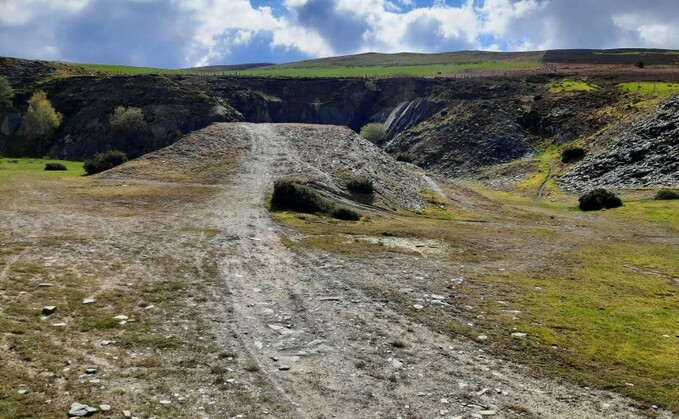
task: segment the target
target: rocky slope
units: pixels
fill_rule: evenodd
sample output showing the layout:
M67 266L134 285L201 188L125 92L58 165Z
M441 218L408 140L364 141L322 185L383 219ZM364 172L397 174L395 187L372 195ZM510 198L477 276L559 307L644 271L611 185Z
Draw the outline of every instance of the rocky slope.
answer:
M133 158L172 144L183 135L217 122L296 123L342 125L357 131L368 122L385 123L388 131L385 141L379 145L392 155L407 153L417 165L447 176L466 176L486 167L528 157L552 144L561 144L577 140L588 142L603 135L620 120L640 111L627 105L633 100L620 89L602 80L602 88L591 91L552 92L547 85L554 77L541 75L522 79L502 77L478 77L466 79L419 79L415 78L367 79L307 79L195 76L144 76L60 75L61 67L38 62L0 58L0 75L6 75L18 92L12 109L0 111L0 154L8 156L44 156L80 160L104 150L121 149ZM31 142L17 135L28 97L37 89L45 90L57 110L64 114L64 123L52 137ZM133 131L114 130L108 120L116 106L141 107L146 123L146 128ZM630 185L647 184L639 179L657 177L658 173L635 164L620 179L631 179ZM587 188L587 178L575 174L563 180L572 188ZM610 167L601 163L592 176L599 178ZM648 154L631 155L626 163Z
M675 186L679 184L679 96L675 96L661 104L653 114L634 123L620 132L615 132L601 137L596 141L608 143L605 147L574 166L568 174L560 179L560 183L569 190L581 191L604 187L630 187Z

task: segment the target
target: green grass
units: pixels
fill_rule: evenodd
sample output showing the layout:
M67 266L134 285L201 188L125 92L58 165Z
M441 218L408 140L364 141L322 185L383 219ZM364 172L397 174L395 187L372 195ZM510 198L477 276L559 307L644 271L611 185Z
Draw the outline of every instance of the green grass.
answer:
M434 76L438 74L449 74L467 71L483 70L504 71L539 68L540 63L536 61L491 61L476 63L458 63L419 65L367 66L329 66L292 68L284 67L280 68L276 67L239 71L238 75L281 77L371 77L375 78L395 76L406 76L423 77Z
M647 96L659 95L660 96L665 96L673 94L679 94L679 83L659 82L654 82L640 81L638 82L631 82L621 83L617 85L618 88L627 92Z
M371 77L408 76L423 77L477 70L505 71L540 68L543 53L520 53L500 55L496 53L480 52L461 52L459 53L431 54L364 54L298 62L248 70L207 72L189 70L102 64L69 64L75 67L80 67L90 71L115 75L187 75L212 76L229 75L271 77Z
M665 276L679 277L679 262L676 257L677 249L643 243L599 241L587 244L562 256L555 267L548 272L533 272L515 273L483 279L485 285L503 289L503 299L509 301L511 309L521 311L516 320L500 310L507 307L490 304L482 308L487 312L485 321L503 325L504 329L496 329L498 339L502 344L524 351L527 357L537 356L541 361L542 367L558 375L565 375L578 381L612 389L644 401L665 406L675 411L679 410L678 390L679 361L679 298L677 286ZM528 350L523 342L513 342L509 335L513 330L528 333Z
M573 92L581 92L592 91L600 88L587 79L578 79L580 80L568 79L567 78L559 81L551 82L546 85L549 90L554 93Z
M119 65L97 64L69 64L75 67L80 67L90 71L114 75L221 75L226 74L223 72L203 72L178 69L167 69L151 67L143 67Z
M28 175L49 178L69 176L77 176L85 174L82 166L82 162L74 161L67 161L50 159L10 158L0 158L0 179L8 176L19 175ZM67 171L45 171L45 163L60 163L66 166Z

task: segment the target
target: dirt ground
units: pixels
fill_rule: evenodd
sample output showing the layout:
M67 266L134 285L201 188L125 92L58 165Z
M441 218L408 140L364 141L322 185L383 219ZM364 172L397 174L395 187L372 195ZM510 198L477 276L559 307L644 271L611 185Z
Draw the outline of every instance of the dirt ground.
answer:
M669 411L640 409L638 403L618 395L544 377L526 365L515 364L486 350L481 335L476 341L444 332L417 314L423 305L437 304L455 307L458 284L472 280L474 269L436 257L437 242L413 243L415 251L381 252L371 257L286 246L284 240L300 240L301 234L273 222L264 202L274 180L285 175L305 175L314 171L330 188L342 178L313 153L301 153L299 147L346 136L346 129L340 127L257 124L216 124L188 136L174 145L96 179L75 178L64 181L18 181L0 203L0 327L0 370L5 381L0 387L0 417L66 417L72 402L112 409L95 413L95 417L120 417L124 410L137 417L440 418L602 418L673 417ZM434 180L411 171L409 185L386 185L384 197L362 209L417 209L421 184L443 193ZM375 152L347 137L335 154L344 160L334 166L358 169L363 155ZM411 170L385 160L381 166L361 168L382 172ZM45 305L57 305L55 314L40 314Z

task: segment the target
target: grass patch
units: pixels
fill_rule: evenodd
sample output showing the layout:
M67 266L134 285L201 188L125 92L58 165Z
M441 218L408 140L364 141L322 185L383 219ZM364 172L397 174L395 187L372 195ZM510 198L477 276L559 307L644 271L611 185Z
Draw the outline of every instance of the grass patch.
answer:
M546 87L553 93L581 92L586 92L595 90L599 88L598 86L587 79L580 79L578 80L565 78L561 80L552 82L546 84Z
M616 87L627 92L643 96L667 96L675 94L679 94L679 83L659 82L637 81L639 82L629 82L617 84Z
M679 332L679 289L667 277L679 277L679 262L675 256L678 249L638 243L612 243L603 241L589 244L561 256L559 265L548 272L513 273L485 279L484 283L503 293L502 299L510 302L509 308L522 311L514 318L501 310L507 307L489 303L479 309L487 312L485 321L490 328L495 321L504 326L502 330L495 329L498 343L524 352L527 359L538 355L541 367L557 375L563 375L581 382L615 390L629 396L679 411L679 401L676 397L676 378L679 374L679 347L676 336ZM526 341L513 339L508 335L515 330L529 334Z
M11 182L15 178L20 177L28 180L55 179L66 177L72 177L84 175L85 173L82 166L82 162L55 160L33 159L26 159L0 158L0 185ZM57 164L65 167L65 170L46 170L46 164Z

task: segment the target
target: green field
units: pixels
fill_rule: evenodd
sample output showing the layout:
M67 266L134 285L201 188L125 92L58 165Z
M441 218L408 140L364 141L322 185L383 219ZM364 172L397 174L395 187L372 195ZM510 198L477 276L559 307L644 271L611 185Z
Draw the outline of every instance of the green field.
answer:
M178 70L149 67L142 67L118 65L100 64L70 64L73 66L80 67L90 71L107 74L120 75L222 75L222 72L204 72L176 69Z
M679 94L679 83L657 82L641 81L637 82L618 83L617 87L628 92L644 95L662 95Z
M600 87L592 83L586 79L561 79L563 80L548 83L547 86L551 92L555 93L566 92L571 92L590 91L595 90Z
M402 76L430 77L439 74L450 74L468 71L486 70L498 72L539 68L544 54L540 52L520 53L501 53L472 51L466 52L431 54L376 54L372 53L320 59L270 66L247 70L215 71L207 71L196 69L169 69L101 64L71 64L90 71L116 75L145 75L156 74L160 75L243 76L276 77L379 77Z
M13 177L17 176L28 177L39 179L59 178L67 176L77 176L85 174L82 162L47 159L29 159L23 158L19 159L9 158L0 158L0 187L6 183ZM46 163L60 163L67 167L67 171L44 171Z

